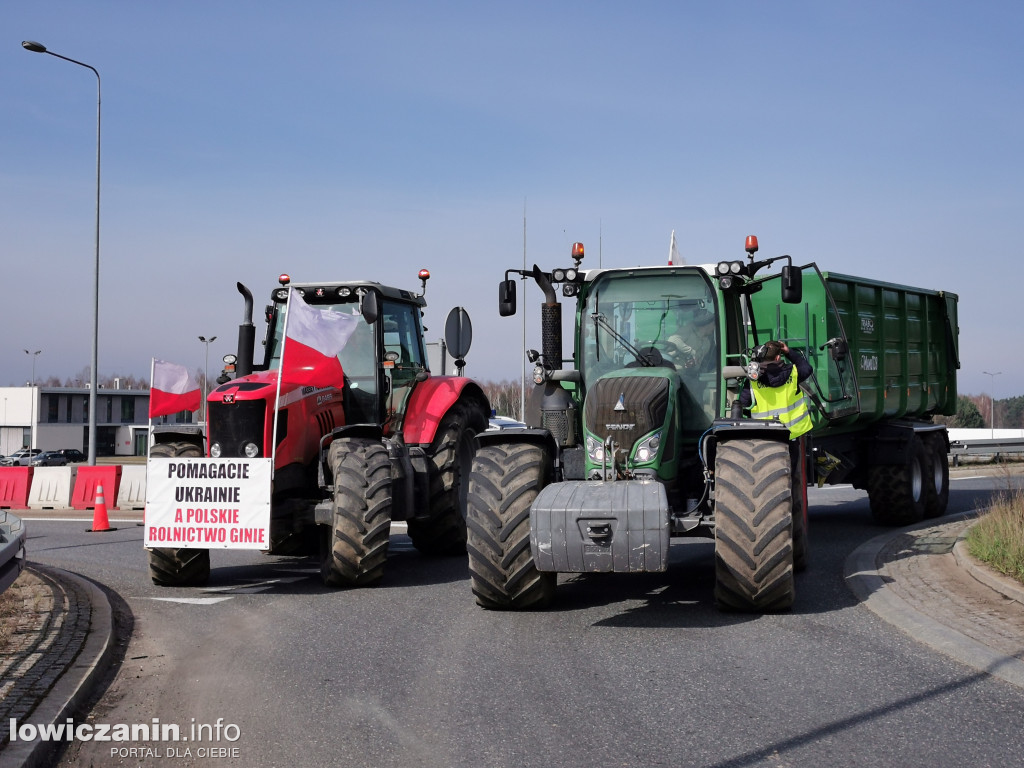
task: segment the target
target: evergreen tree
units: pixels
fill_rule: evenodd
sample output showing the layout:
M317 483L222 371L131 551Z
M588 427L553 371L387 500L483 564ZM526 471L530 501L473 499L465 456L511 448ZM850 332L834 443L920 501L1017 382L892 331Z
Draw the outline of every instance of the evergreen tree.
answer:
M952 428L982 428L986 426L985 420L976 404L970 398L963 396L959 396L956 415L951 419L948 426Z

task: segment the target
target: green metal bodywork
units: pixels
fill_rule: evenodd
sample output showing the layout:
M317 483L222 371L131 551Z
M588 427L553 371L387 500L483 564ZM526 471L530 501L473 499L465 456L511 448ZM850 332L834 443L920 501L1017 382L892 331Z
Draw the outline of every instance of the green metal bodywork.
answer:
M776 337L807 355L815 371L810 387L821 407L814 410L815 434L859 429L880 421L905 418L928 419L935 415L953 415L957 409L956 372L959 367L956 294L917 288L834 273L820 273L814 264L803 267L803 303L785 305L778 301L778 277L764 279L762 290L750 296L753 315L750 343L757 344ZM846 348L846 353L836 360L832 350ZM825 344L839 338L844 345L829 347Z
M723 378L749 362L749 352L757 345L776 338L805 354L815 373L805 386L812 396L815 437L861 431L876 423L902 419L930 420L936 414L955 414L957 355L957 295L820 271L814 263L802 267L802 302L782 303L780 274L752 278L743 290L722 290L710 267L688 266L595 270L588 273L578 292L574 357L582 381L568 386L581 417L584 441L589 440L585 464L588 475L604 463L594 459L593 445L609 439L605 412L600 424L588 423L586 394L602 380L637 376L666 378L670 396L660 439L661 455L639 462L636 452L641 440L648 440L654 431L645 432L631 445L621 446L620 456L630 470L647 470L667 482L676 476L716 418L725 418L743 380ZM665 340L674 333L685 333L681 317L707 312L714 315L713 348L708 360L695 369L687 368L667 350ZM636 354L656 347L663 357Z

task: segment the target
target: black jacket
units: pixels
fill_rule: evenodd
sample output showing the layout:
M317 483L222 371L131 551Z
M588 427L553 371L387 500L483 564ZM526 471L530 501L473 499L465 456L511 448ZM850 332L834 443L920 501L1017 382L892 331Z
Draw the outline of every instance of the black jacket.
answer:
M774 372L762 368L761 381L771 387L782 386L788 379L794 366L797 371L797 380L798 384L810 377L813 372L813 368L803 355L799 352L790 348L784 355L792 362L781 364L780 369ZM750 381L746 379L737 401L743 409L748 409L752 403L752 397L750 387Z

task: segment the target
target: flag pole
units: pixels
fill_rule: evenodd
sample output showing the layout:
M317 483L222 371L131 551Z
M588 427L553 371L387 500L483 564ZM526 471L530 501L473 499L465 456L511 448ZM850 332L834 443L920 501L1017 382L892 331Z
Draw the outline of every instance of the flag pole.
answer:
M148 423L148 428L146 452L147 458L153 443L153 419L151 415L152 407L153 382L155 373L155 358L151 358L150 392L149 406L147 411Z

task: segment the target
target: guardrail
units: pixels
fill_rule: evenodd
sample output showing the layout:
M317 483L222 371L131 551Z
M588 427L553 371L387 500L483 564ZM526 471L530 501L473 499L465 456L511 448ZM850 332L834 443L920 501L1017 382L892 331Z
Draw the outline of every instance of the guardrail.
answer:
M950 440L950 454L954 456L971 455L991 455L1007 453L1024 453L1024 438L998 438L990 439Z
M25 545L27 536L23 521L16 516L4 510L0 510L0 594L4 591L17 579L24 567L26 559Z

